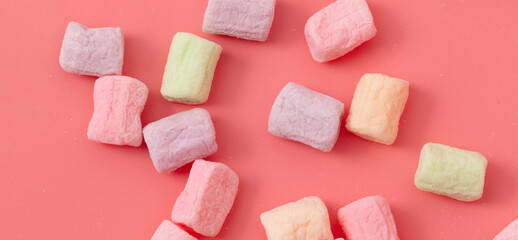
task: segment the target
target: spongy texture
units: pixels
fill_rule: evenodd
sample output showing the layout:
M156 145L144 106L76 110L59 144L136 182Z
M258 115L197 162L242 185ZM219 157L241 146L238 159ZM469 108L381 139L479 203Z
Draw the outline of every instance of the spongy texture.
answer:
M166 220L164 220L159 226L152 237L151 240L197 240L196 238L190 235L185 231L174 224L170 221Z
M309 89L297 84L290 82L281 90L274 103L271 110L268 125L269 132L276 136L300 142L308 145L325 152L330 152L336 142L339 133L340 125L344 112L344 106L342 102L333 98Z
M518 219L517 219L512 222L496 236L493 240L518 240Z
M62 44L59 60L61 66L65 71L76 74L96 76L117 75L122 75L124 51L124 38L120 28L107 27L107 28L90 28L75 22L70 22L66 30Z
M260 41L265 41L268 37L274 16L275 0L209 0L205 13L203 23L203 32L209 33L226 35L244 39Z
M200 104L206 102L208 99L216 66L223 48L215 43L189 33L177 32L173 38L164 73L161 89L162 96L167 100L187 104Z
M353 133L365 139L384 144L389 145L393 144L397 136L400 118L408 98L409 92L409 82L399 79L390 77L380 74L365 74L360 80L357 85L346 122L346 128Z
M216 152L218 148L216 141L215 129L209 113L205 110L201 108L194 109L178 113L149 124L143 128L143 135L149 150L150 156L157 171L161 173L165 173L173 171L178 168L197 159L206 157Z
M323 201L317 197L305 197L305 198L278 207L272 210L265 212L260 215L261 222L265 229L268 240L333 240L334 238L331 231L329 217L327 209Z
M427 191L446 196L462 201L475 201L482 197L484 185L487 162L486 158L481 154L477 152L469 151L435 143L427 143L422 148L418 166L415 176L415 186L423 191Z
M377 31L373 21L373 17L365 0L339 0L324 8L309 18L305 26L304 32L313 59L318 62L326 62L341 57L366 41L374 37Z
M142 142L142 126L140 117L148 97L149 91L145 84L134 78L123 76L106 76L97 79L94 85L94 92L93 96L94 102L94 112L88 126L87 134L89 139L98 142L110 144L121 145L140 146Z
M395 223L388 203L382 196L369 196L356 201L342 208L338 212L338 219L348 240L398 240L397 231Z
M227 216L231 209L237 193L239 182L238 175L223 163L211 162L199 159L194 162L185 188L177 199L173 208L171 216L173 222L183 225L202 235L212 237L216 236L222 227Z

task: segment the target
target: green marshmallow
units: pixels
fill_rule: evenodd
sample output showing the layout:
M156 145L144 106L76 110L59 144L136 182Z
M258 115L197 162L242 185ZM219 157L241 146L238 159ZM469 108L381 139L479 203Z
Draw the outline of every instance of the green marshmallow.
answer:
M462 201L474 201L480 199L482 196L484 185L485 173L487 165L487 161L485 157L479 153L460 149L436 143L427 143L422 148L418 167L415 176L415 186L419 189L450 197Z
M170 101L178 102L188 104L200 104L207 101L211 87L215 69L223 48L215 43L199 37L191 33L177 32L173 38L165 68L161 89L161 93L164 98Z

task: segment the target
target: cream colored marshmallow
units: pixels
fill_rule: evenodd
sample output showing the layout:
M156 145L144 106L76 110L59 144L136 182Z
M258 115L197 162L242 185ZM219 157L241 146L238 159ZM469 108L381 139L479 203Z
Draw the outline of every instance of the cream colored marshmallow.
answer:
M306 198L280 206L272 210L262 213L260 217L262 225L264 226L268 240L334 240L330 227L329 215L326 207L323 201L317 197L306 197Z

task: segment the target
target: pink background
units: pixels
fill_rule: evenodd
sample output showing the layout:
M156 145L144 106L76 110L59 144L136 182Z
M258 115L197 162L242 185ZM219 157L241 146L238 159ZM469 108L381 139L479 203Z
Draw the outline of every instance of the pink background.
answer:
M463 0L450 1L368 0L378 31L376 37L343 57L326 64L315 63L310 56L303 33L305 20L333 0L278 0L269 39L263 43L203 33L201 27L207 0L127 1L110 0L70 1L47 0L43 1L0 1L0 61L2 86L0 90L0 239L149 239L162 220L169 219L174 202L186 183L190 165L170 174L160 174L154 169L145 145L139 148L106 145L88 141L86 137L87 126L93 111L92 92L95 78L65 73L57 61L66 24L73 20L93 27L118 26L123 29L126 44L123 74L143 81L151 90L142 118L144 124L193 107L165 101L158 92L172 36L178 31L190 32L223 45L223 53L218 64L209 101L202 106L212 114L220 150L207 160L224 162L238 173L241 182L235 204L217 239L267 239L258 217L260 213L312 194L320 197L327 203L334 237L343 237L335 214L340 207L367 195L382 195L390 202L401 239L491 239L512 220L518 218L518 101L516 95L518 84L518 28L517 23L518 1L510 0L495 1ZM272 136L267 131L268 113L278 92L290 80L344 101L347 112L357 82L363 74L376 72L410 81L410 96L401 121L398 138L391 147L360 139L342 128L335 148L328 154L307 146ZM418 190L412 183L421 147L425 142L437 142L480 152L489 159L483 198L473 203L465 203Z

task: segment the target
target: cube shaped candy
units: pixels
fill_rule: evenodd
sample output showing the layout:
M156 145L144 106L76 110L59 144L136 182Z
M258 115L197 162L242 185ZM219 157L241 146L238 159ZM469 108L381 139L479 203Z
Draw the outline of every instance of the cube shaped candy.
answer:
M512 222L503 230L492 240L517 240L518 238L518 219L517 219Z
M183 225L202 235L212 237L216 236L219 232L233 204L238 188L239 180L237 174L224 164L205 161L200 159L194 162L185 188L179 196L176 201L173 208L171 217L173 222Z
M269 132L276 136L300 142L311 146L325 152L329 152L333 147L336 142L338 135L341 121L344 111L344 107L343 103L331 97L290 82L281 90L274 103L269 117L268 128Z
M427 191L446 196L462 201L474 201L481 198L483 191L486 167L487 167L487 161L485 157L479 153L460 149L440 144L432 143L427 143L422 148L418 166L415 176L415 186L423 191Z
M75 22L70 22L65 33L61 49L59 60L61 67L67 72L83 75L99 76L112 75L121 75L123 66L124 46L124 40L122 32L120 28L107 27L107 28L90 28Z
M261 222L265 229L268 240L332 240L334 239L331 231L329 217L327 209L323 201L318 197L306 197L295 202L292 202L278 207L272 210L265 212L260 215Z
M94 112L88 126L88 139L98 142L110 144L121 145L140 146L142 142L142 126L140 116L147 100L149 90L146 85L134 78L123 76L105 76L96 80L94 87Z
M318 62L326 62L335 59L344 55L360 45L364 42L374 37L377 31L374 25L372 16L368 6L365 0L339 0L326 7L309 18L305 26L304 32L313 59Z
M369 196L356 201L342 208L338 212L338 218L344 232L348 240L398 240L397 231L395 223L388 203L382 196Z
M196 238L188 234L188 233L171 222L167 220L164 220L157 229L151 239L152 240L197 240Z
M188 104L200 104L207 101L211 87L216 66L223 48L215 43L204 39L189 33L177 32L173 38L164 73L161 89L161 93L166 100Z
M380 74L365 74L360 80L357 85L346 122L346 128L353 133L365 139L384 144L391 145L395 140L397 136L400 117L404 109L409 93L409 84L407 81L390 77Z
M249 0L245 1L239 0L209 0L204 16L203 27L202 26L203 32L208 33L227 35L250 40L264 41L267 39L274 17L275 0Z
M143 132L144 138L148 147L153 163L158 172L163 173L171 172L180 167L197 159L206 157L216 152L218 148L215 138L215 130L209 113L205 110L201 108L196 108L191 110L178 113L149 124L143 128Z

